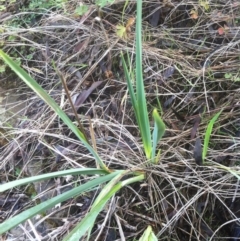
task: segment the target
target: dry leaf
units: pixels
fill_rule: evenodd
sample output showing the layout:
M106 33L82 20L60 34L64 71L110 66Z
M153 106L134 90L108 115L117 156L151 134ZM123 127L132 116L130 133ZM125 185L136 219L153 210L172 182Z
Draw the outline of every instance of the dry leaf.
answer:
M109 78L113 78L113 74L111 70L106 70L104 73L105 77L109 79Z
M133 16L131 19L130 17L126 25L126 29L127 33L130 33L131 32L131 28L135 22L135 18Z
M191 10L190 13L192 19L198 19L198 12L195 10Z
M50 58L52 54L51 53L49 49L48 40L46 43L46 49L44 50L42 50L42 54L45 59L46 62L48 62L52 60Z
M44 73L39 69L33 67L29 67L25 65L23 65L21 66L27 70L33 71L33 72L44 75Z
M151 26L156 27L157 27L157 26L159 22L160 16L162 12L161 8L158 7L162 5L158 4L157 4L152 8L156 9L157 8L156 12L155 10L154 12L151 16L149 20L149 21L151 25Z
M97 82L93 82L93 83L87 90L83 90L81 94L79 94L79 95L74 103L74 106L77 110L84 102L95 89L103 83L103 81L95 81Z
M73 51L75 53L80 53L84 51L88 45L90 38L87 38L85 41L81 42L79 42L74 46Z
M191 131L191 140L195 138L199 125L201 121L201 120L200 116L197 116L194 121L194 125Z
M201 139L199 138L197 138L195 144L193 156L196 162L196 164L201 165L203 164L202 154Z
M179 120L183 122L186 122L186 120L184 116L182 115L172 107L173 108L171 108L173 112L177 118Z
M168 67L167 70L166 68L162 74L163 80L167 80L168 78L172 76L175 70L175 67L173 66Z
M131 19L130 17L126 25L126 26L121 25L117 25L116 28L116 32L118 37L125 39L128 37L128 33L132 32L131 31L131 28L133 25L135 21L135 18L132 17Z
M221 28L217 28L219 29L217 30L219 35L223 35L225 32L224 28L223 27L219 27Z

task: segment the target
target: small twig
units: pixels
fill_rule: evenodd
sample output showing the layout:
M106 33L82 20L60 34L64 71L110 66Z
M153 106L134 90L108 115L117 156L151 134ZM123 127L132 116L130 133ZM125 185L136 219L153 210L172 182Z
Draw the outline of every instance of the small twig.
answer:
M71 97L69 93L68 86L67 88L66 82L63 76L59 71L56 66L55 69L62 83L66 93L68 99L70 103L72 109L74 113L76 119L78 123L80 131L82 132L85 138L88 143L89 144L90 144L85 131L84 128L81 123L79 118L75 107L72 101Z

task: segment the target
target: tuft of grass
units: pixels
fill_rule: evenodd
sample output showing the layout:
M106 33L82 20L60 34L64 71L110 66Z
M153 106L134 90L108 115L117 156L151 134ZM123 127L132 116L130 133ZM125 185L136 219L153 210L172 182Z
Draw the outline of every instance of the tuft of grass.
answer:
M23 222L31 218L37 214L43 212L59 203L83 193L92 190L93 188L109 181L109 183L103 187L102 191L96 199L90 210L82 220L63 240L75 241L81 239L88 231L88 240L89 240L92 228L98 215L102 210L111 197L123 187L132 183L142 181L145 177L142 172L135 173L132 171L126 171L120 170L111 172L101 159L96 151L89 143L83 131L82 131L75 125L73 123L66 114L42 87L6 54L0 49L0 55L4 62L47 104L52 108L52 109L62 120L84 145L94 157L101 169L87 169L83 168L75 171L72 170L46 174L9 182L1 186L0 192L2 192L21 185L24 185L43 180L59 176L63 176L68 174L79 175L83 174L88 175L92 174L97 175L101 174L104 176L97 176L92 180L73 189L57 196L26 210L19 214L3 222L0 226L0 234L4 233ZM151 150L152 146L150 136L150 130L143 84L139 82L138 91L140 98L136 101L140 101L140 105L145 105L145 107L143 106L145 112L144 119L145 124L141 121L142 117L138 111L138 123L141 124L141 129L144 133L143 136L147 136L149 142L144 141L145 146L148 145L147 149L148 157L149 159L152 154ZM154 130L154 150L156 149L157 141L163 135L164 125L160 126L161 120L157 112L155 110L153 114L156 124ZM138 31L137 50L141 49L141 31ZM121 178L128 174L136 175L121 182ZM137 62L137 69L141 71L141 57ZM137 3L138 9L138 13L142 8L141 1ZM137 78L142 81L142 74L138 72ZM138 29L141 30L141 22L138 21Z
M122 53L121 57L123 64L124 72L126 77L128 89L136 118L140 131L143 143L145 154L148 160L155 164L159 159L154 157L156 157L156 148L157 144L164 134L165 132L165 125L161 118L156 109L155 108L153 112L154 126L155 127L151 135L151 129L148 114L146 97L144 85L142 70L142 13L142 1L138 1L137 6L136 36L136 90L134 90L133 85L131 80L131 76L129 71L125 60ZM128 65L130 64L128 60Z

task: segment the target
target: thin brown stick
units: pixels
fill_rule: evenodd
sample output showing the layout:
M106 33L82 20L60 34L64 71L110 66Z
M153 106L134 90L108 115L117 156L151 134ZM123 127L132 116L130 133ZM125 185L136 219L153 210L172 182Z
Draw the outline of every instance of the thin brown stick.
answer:
M90 144L85 131L84 128L81 123L77 113L76 108L75 108L70 95L69 92L68 88L66 84L66 82L63 76L56 67L57 76L58 75L62 83L66 93L68 99L75 116L76 119L78 123L80 131L82 132L85 138L88 143L89 144Z

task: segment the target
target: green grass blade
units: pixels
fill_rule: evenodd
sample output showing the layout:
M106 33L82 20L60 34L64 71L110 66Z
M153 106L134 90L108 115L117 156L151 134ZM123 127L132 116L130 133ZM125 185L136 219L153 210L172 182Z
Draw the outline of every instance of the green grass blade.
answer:
M207 127L205 134L204 143L202 157L203 163L207 154L210 138L212 131L214 123L215 123L222 111L219 112L212 118Z
M111 191L114 186L115 185L116 185L127 172L128 171L126 171L122 173L113 178L110 182L105 185L100 193L95 200L91 207L91 210L98 206L99 202L104 199L107 194ZM92 219L92 225L87 229L88 233L88 236L87 241L90 239L91 232L95 222L95 218L93 221ZM99 208L99 212L101 211Z
M62 120L72 131L81 141L89 151L95 158L98 163L103 170L109 171L108 169L101 159L92 147L88 143L83 134L72 122L69 118L61 109L58 105L48 94L35 80L28 75L26 71L25 71L20 67L6 54L1 50L0 51L0 55L4 61L21 79L43 100L49 105Z
M92 228L97 217L111 197L119 190L120 190L121 186L120 183L116 185L115 185L109 193L99 202L97 206L94 207L72 231L62 240L65 241L75 241L80 240L85 233L91 228Z
M136 32L136 98L138 105L138 111L139 125L143 142L145 153L147 158L149 159L151 158L152 150L151 135L149 119L148 115L146 98L143 80L142 67L142 0L138 0L140 1L137 1L137 11Z
M155 159L158 160L155 158L156 154L156 148L159 141L163 136L166 128L164 123L161 118L156 109L154 109L153 112L154 125L154 129L152 135L153 144L152 151L152 162L155 163L156 163Z
M126 0L122 11L122 24L124 24L124 21L125 11L128 5L129 1L130 0Z
M99 185L112 179L117 175L123 171L116 171L116 172L103 176L99 177L84 184L71 190L64 193L44 202L33 207L7 220L0 224L0 234L2 234L23 222L39 213L41 213L45 211L50 208L54 207L55 205L75 196L79 195L84 192L89 190Z
M233 167L228 167L220 164L216 164L219 165L217 167L222 169L228 172L229 172L239 180L240 180L240 171L237 171L232 168Z
M57 177L59 177L69 175L96 175L94 174L103 175L107 175L105 174L109 173L104 170L102 170L94 168L80 168L76 169L73 169L61 171L50 173L40 175L26 178L21 179L9 182L1 185L0 188L0 192L3 192L9 189L20 186L29 184L30 183L36 182L52 178Z
M121 55L121 60L122 58L123 67L126 78L128 89L130 95L131 101L134 109L135 115L138 123L139 125L138 112L138 107L136 98L132 84L130 75L124 58L122 52ZM128 64L129 66L129 63Z
M91 229L98 215L103 209L106 204L114 194L122 188L122 187L131 183L140 181L144 179L144 175L143 174L117 183L115 186L115 184L123 174L121 172L119 175L115 177L107 187L108 188L102 190L102 193L104 193L107 195L101 195L104 197L98 200L90 211L83 219L63 240L64 241L76 241L80 240L83 235L90 229Z
M111 190L115 184L116 185L119 181L120 183L121 178L125 175L126 175L127 171L125 171L116 176L108 183L107 183L97 197L92 205L91 209L95 207Z

